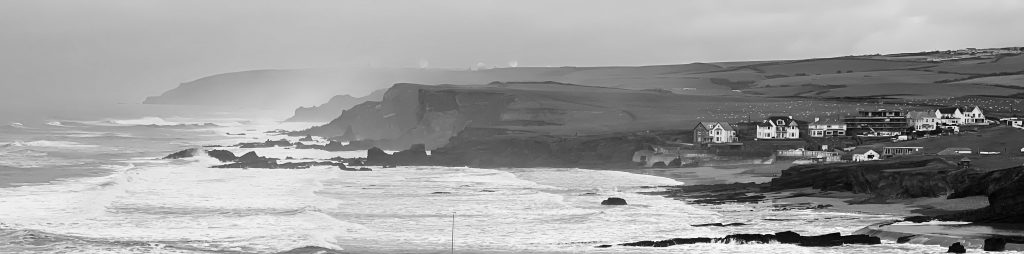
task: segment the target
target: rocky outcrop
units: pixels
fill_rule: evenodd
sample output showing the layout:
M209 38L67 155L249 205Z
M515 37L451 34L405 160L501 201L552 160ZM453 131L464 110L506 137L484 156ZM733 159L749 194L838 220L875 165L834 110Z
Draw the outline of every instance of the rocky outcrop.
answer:
M612 198L608 198L600 203L602 204L600 205L627 205L627 203L624 199L616 197L610 197Z
M307 145L300 142L295 144L296 149L316 149L328 151L354 151L365 150L374 147L375 141L369 140L362 140L352 141L347 144L343 144L342 142L331 140L328 144L324 145Z
M948 247L947 253L965 253L967 252L965 247L959 242L956 242Z
M227 162L234 161L238 159L232 152L224 150L209 150L211 151L207 151L207 155L216 159L217 159L222 162Z
M294 145L285 139L281 139L276 141L268 140L264 142L260 142L240 143L237 145L239 148L256 148L279 147L288 147Z
M173 153L162 158L163 159L177 159L194 157L198 151L198 149L194 148L189 148L191 149L187 149Z
M948 175L954 167L940 159L924 159L922 160L892 161L884 161L838 164L810 165L798 165L782 171L781 176L772 180L769 186L769 190L780 190L810 187L816 189L826 191L850 191L848 192L874 194L875 198L873 201L882 202L886 200L925 197L936 197L948 193L950 189Z
M366 165L382 165L387 166L410 165L423 165L430 164L425 148L424 144L415 144L408 149L397 152L394 154L389 154L381 149L374 147L367 150Z
M979 222L998 223L1024 223L1024 166L984 172L969 170L960 171L951 176L954 191L947 197L951 199L983 195L988 197L989 206L984 208L960 213L935 216L918 216L906 218L910 221L921 222L935 219L942 220ZM1023 238L1014 242L1024 242Z
M768 244L776 242L786 244L794 244L802 246L817 247L823 247L840 246L846 244L855 244L874 245L881 244L880 238L866 235L848 235L844 236L839 233L835 233L816 236L802 236L797 233L789 231L772 234L734 234L719 238L710 238L706 237L696 238L679 238L657 241L643 241L619 244L621 246L646 247L666 247L685 244L710 243L754 244ZM607 245L597 247L612 247Z

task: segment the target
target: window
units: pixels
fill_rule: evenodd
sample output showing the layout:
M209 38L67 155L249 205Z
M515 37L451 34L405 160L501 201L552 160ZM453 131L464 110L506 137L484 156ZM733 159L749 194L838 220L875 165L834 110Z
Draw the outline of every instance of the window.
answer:
M722 135L722 131L720 130L716 130L715 133L715 135Z
M777 125L784 125L784 121L782 120L777 120Z
M845 131L837 131L837 135L845 135Z
M826 131L825 134L828 135L833 135L834 132L832 131ZM820 131L819 134L820 136Z

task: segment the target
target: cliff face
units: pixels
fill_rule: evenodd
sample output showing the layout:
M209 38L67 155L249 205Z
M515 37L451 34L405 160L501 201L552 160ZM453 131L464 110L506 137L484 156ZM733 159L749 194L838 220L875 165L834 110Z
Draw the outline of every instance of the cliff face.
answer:
M953 166L940 159L926 159L909 161L884 161L860 163L813 165L798 165L782 171L781 177L771 180L770 189L777 190L811 187L818 190L832 191L850 191L856 193L865 193L874 194L876 201L882 201L890 199L897 199L923 197L935 197L949 192L951 188L949 183L948 174Z
M537 135L567 135L605 133L640 130L689 128L695 124L698 114L707 114L705 108L748 99L742 98L720 98L681 95L654 91L643 91L574 85L554 82L495 82L485 85L454 86L450 85L433 86L410 84L396 84L385 93L381 101L363 103L343 112L340 117L325 125L294 133L303 136L308 134L329 137L341 136L351 129L349 136L354 139L375 140L377 145L387 149L404 149L413 144L424 144L432 150L448 143L449 139L467 127L494 128L531 132Z
M555 136L488 128L467 128L451 140L450 144L432 151L431 160L438 164L453 166L496 167L575 167L598 168L630 167L633 153L649 144L661 143L656 137L625 134L615 134L580 136Z
M328 122L340 116L344 110L349 109L356 105L370 101L381 101L386 90L381 89L374 92L369 95L357 98L349 95L338 95L333 97L327 102L318 106L310 107L300 107L296 109L294 115L285 121L294 122Z
M955 167L940 159L926 159L910 161L881 161L877 162L831 165L809 165L795 166L782 172L780 177L772 180L769 189L776 190L810 187L822 190L845 191L874 194L875 198L871 201L884 202L885 200L924 197L936 197L948 194L947 199L984 195L988 197L989 206L981 209L959 213L929 217L913 217L907 219L915 221L926 221L934 219L977 222L1024 223L1024 166L984 172L971 169L954 170Z
M501 93L490 92L482 90L448 90L438 87L410 84L397 84L385 92L380 102L365 102L342 112L341 116L326 125L315 127L301 133L328 137L346 135L353 139L383 140L387 147L407 147L412 144L423 144L432 149L446 144L449 139L468 125L490 125L499 121L509 105L514 101L514 97Z
M1016 223L1024 223L1024 166L1016 167L986 172L964 172L956 176L955 181L959 183L949 198L957 198L971 196L984 195L988 197L989 207L973 211L939 217L940 219L981 222Z

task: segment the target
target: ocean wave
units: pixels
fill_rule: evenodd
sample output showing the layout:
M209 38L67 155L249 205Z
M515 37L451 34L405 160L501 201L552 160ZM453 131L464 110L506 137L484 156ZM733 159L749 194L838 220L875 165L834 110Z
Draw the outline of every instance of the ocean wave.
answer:
M145 117L133 119L110 119L98 122L93 122L94 125L117 126L136 126L159 127L217 127L236 126L241 124L236 122L222 123L217 123L197 121L171 121L158 117L148 116L150 117Z
M45 124L51 126L63 127L67 127L62 122L58 121L50 121Z
M339 220L323 212L338 207L339 201L315 195L315 191L324 188L319 179L332 177L336 171L328 169L287 172L278 170L240 169L209 170L212 161L198 160L187 164L133 165L107 167L118 172L108 176L63 180L49 184L0 189L0 203L11 205L0 207L0 216L14 228L33 230L54 234L99 240L141 243L160 243L188 250L272 253L312 246L316 248L340 250L337 239L360 234L366 230L364 226Z
M5 148L20 147L36 147L59 148L87 148L96 147L98 146L83 144L79 143L70 141L60 141L40 140L35 141L30 141L26 142L20 141L16 141L9 143L1 145L0 146Z
M9 127L20 128L27 128L24 124L17 122L13 122L8 124Z

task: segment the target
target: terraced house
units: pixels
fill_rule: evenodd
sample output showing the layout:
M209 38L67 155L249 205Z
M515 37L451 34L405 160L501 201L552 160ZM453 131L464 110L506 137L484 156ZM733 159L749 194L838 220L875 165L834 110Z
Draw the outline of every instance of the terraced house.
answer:
M694 143L699 145L722 144L738 142L735 129L728 123L724 122L701 122L693 129Z
M783 116L772 116L757 125L757 139L800 139L800 132L798 122L790 116L787 117Z

